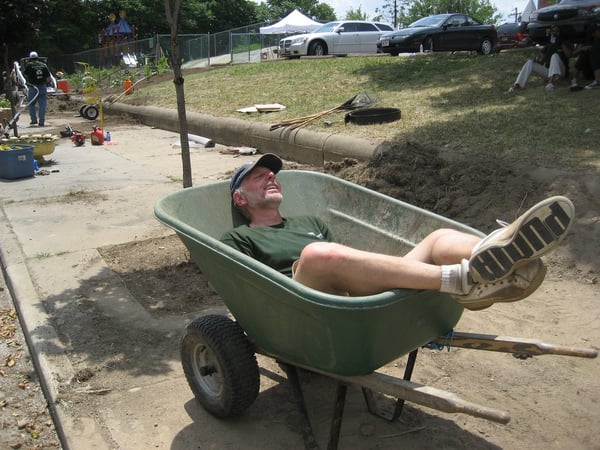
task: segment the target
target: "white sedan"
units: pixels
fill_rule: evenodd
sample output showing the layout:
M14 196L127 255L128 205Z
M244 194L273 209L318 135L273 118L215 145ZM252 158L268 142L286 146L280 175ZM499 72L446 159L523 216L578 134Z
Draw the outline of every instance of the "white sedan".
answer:
M318 56L329 55L344 55L352 53L375 53L377 49L376 45L381 35L394 30L392 26L382 23L356 20L354 21L336 21L327 23L308 34L304 34L287 37L280 41L278 51L280 56L289 57L298 57L308 55Z

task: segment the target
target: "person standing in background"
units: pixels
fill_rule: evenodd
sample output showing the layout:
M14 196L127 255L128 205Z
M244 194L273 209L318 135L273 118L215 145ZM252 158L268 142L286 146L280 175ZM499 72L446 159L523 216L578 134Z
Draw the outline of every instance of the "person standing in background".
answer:
M29 103L30 125L38 125L41 127L45 127L45 118L47 102L47 85L50 80L50 72L46 64L40 60L37 52L31 51L29 57L29 61L26 63L24 71L25 78L28 84L28 101ZM37 104L40 110L36 112L36 104ZM39 123L38 120L38 113L39 112Z

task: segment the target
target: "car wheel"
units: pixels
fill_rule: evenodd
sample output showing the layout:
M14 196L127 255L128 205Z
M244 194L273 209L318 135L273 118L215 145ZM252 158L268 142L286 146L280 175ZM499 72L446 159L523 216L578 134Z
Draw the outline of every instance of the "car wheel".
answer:
M320 41L317 41L310 44L308 52L309 55L318 56L323 56L327 55L327 48L324 42Z
M493 45L492 41L488 38L484 38L482 42L481 43L479 53L483 55L488 55L492 53L493 51Z
M434 50L434 46L432 37L427 37L423 42L422 46L424 52L433 52Z
M399 51L393 50L395 51L390 51L390 54L393 56L397 56L399 55Z

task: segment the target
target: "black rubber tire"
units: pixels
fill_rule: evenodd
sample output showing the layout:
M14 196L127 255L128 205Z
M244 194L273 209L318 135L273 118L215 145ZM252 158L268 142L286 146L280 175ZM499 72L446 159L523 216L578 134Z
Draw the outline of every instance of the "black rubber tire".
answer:
M426 52L434 52L434 47L433 38L429 36L430 37L425 38L422 45L423 45L423 51Z
M358 125L365 125L392 122L400 119L401 115L401 110L397 108L363 108L346 114L345 119L345 123L351 122Z
M217 315L207 315L194 320L185 328L180 345L180 353L184 374L195 397L210 414L220 418L238 416L252 404L258 395L260 382L258 366L254 352L254 348L238 324L225 316Z
M322 41L316 41L311 43L308 50L308 54L312 56L325 56L328 54L328 50L326 44Z
M88 105L83 111L83 116L87 119L92 121L97 119L99 115L99 111L97 106L93 105Z
M79 112L80 116L85 118L84 114L84 110L90 105L87 104L82 105L79 109Z
M490 38L484 38L481 43L480 46L479 53L483 55L489 55L493 53L494 52L494 48L493 43Z

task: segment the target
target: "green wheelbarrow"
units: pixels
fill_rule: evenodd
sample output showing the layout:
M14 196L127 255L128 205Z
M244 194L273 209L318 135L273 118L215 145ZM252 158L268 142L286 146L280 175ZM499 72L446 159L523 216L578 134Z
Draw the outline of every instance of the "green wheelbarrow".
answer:
M446 412L460 412L502 423L509 422L509 415L502 411L470 403L450 393L411 382L410 378L418 349L432 343L529 355L552 353L595 358L595 350L558 347L536 341L454 332L464 308L441 292L400 289L363 297L345 297L326 294L306 287L220 242L219 236L245 220L231 203L228 180L179 191L161 198L155 206L155 216L178 235L190 252L191 259L198 265L221 297L235 320L224 316L208 315L192 321L183 332L180 350L184 372L194 395L207 411L220 418L241 414L255 400L259 390L259 372L255 353L271 357L284 364L290 380L296 388L294 369L298 367L338 379L341 387L350 384L362 386L369 411L390 419L397 417L405 400ZM277 175L286 188L281 210L284 216L310 214L323 218L329 225L337 241L361 249L398 255L404 254L431 232L439 228L453 228L481 236L480 232L462 224L327 174L307 171L283 170ZM405 355L409 357L403 379L398 379L379 373L377 369ZM330 448L336 446L345 393L345 389L338 389L337 407L330 438ZM377 406L375 393L382 393L399 400L392 413Z

